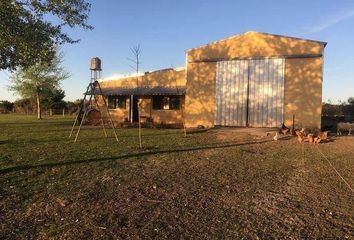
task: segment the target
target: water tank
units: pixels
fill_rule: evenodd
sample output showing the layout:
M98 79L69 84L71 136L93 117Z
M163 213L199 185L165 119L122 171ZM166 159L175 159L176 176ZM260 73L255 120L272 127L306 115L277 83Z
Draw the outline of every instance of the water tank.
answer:
M95 57L91 59L90 70L95 70L99 71L103 70L101 68L101 60L97 57Z

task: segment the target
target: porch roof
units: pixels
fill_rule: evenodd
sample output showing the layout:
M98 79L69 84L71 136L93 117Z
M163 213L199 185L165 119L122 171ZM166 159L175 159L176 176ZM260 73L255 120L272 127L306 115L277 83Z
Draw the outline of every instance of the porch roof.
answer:
M186 90L185 87L163 87L157 86L159 87L148 87L130 88L120 87L102 88L102 92L104 96L117 96L122 95L120 96L135 95L145 96L160 95L181 95L179 96L185 95ZM99 90L97 88L96 90L96 94L100 94Z

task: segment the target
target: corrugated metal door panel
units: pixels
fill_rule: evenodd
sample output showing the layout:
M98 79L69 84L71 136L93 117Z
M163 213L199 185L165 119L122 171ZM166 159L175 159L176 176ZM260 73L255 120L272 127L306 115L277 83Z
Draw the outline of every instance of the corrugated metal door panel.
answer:
M277 117L278 122L277 123L278 126L284 122L283 118L284 112L284 85L285 67L285 59L279 59L278 65L278 69L277 73L279 80L278 79L279 84L279 88L280 88L278 93L279 95L279 104L277 107L279 113Z
M231 125L233 126L237 126L237 113L238 109L237 102L238 102L236 97L237 97L238 88L237 75L236 70L237 72L237 67L233 67L231 71L232 71L231 84L231 100L232 104L231 111Z
M231 107L232 109L231 103L232 105L231 98L231 91L232 73L232 65L230 61L227 61L226 64L227 67L226 72L226 87L227 85L226 100L225 104L226 106L226 113L225 111L226 119L226 124L224 125L230 126L231 124L231 116L230 118L231 112Z
M221 69L221 63L219 62L217 63L216 72L216 78L215 95L216 102L215 115L215 119L214 124L217 125L221 125L220 118L221 95L220 93Z
M222 87L221 96L221 125L224 125L225 123L225 114L224 116L225 108L224 97L226 93L225 76L226 78L225 66L225 62L222 62L222 67L221 84L221 89Z
M224 72L225 76L223 80L224 80L223 84L225 87L224 96L226 97L223 97L223 102L224 110L223 115L225 122L224 120L224 125L228 126L229 122L229 118L228 114L229 108L229 66L228 62L224 62Z
M255 82L255 71L249 71L249 79L253 79L253 81L249 81L249 93L248 100L249 98L248 107L248 112L251 113L249 112L255 113L256 110L255 105L255 86L254 88ZM248 121L250 125L254 125L254 121L255 119L248 115ZM249 68L251 68L255 65L254 60L250 60L249 63Z
M217 62L216 79L216 96L215 125L234 126L246 126L247 102L247 92L248 70L248 60L236 60L232 61L223 61Z
M238 126L246 126L247 124L247 102L248 96L247 92L248 86L248 60L239 60L238 63L239 74L238 75L239 79L238 83L239 83L238 87L239 86L237 94L238 94L239 109L237 117L238 121Z
M276 92L274 88L277 84L276 83L275 75L274 62L272 61L270 61L269 66L269 76L268 87L269 93L268 104L270 107L270 109L268 113L269 115L268 119L267 126L275 126L277 122L276 119L277 118L276 113L276 98L277 100Z
M216 90L216 107L215 124L227 126L246 126L247 122L246 116L248 111L248 121L250 126L257 127L272 127L279 126L283 121L284 76L284 59L266 59L262 60L245 60L221 61L217 63ZM248 93L247 90L248 78L250 79ZM247 97L248 99L248 110L247 108ZM247 71L250 67L250 72Z
M245 126L244 122L243 124L244 117L245 119L244 112L244 103L246 102L244 98L244 94L243 91L246 86L247 88L247 82L244 81L244 67L246 62L244 61L237 61L237 119L237 126Z
M279 113L280 109L279 109L281 102L281 83L280 81L282 80L279 75L279 60L277 59L276 58L273 62L273 72L274 70L273 78L275 82L274 86L274 90L275 92L273 98L273 108L275 109L274 118L274 123L277 127L279 120Z
M229 120L229 125L234 126L235 122L235 118L234 120L235 114L235 73L235 69L232 63L229 62L230 82L229 80L230 94L230 101L229 114L230 122Z
M247 105L248 97L248 86L249 70L248 72L249 65L249 61L245 60L243 61L242 62L242 81L239 82L243 85L241 85L241 97L240 102L242 107L241 108L241 112L240 114L242 122L241 122L240 126L246 126L247 124L247 113L248 109Z
M260 76L259 71L259 65L258 60L251 60L250 71L250 90L253 94L252 98L249 99L250 103L253 105L252 109L249 109L249 114L248 112L249 120L248 118L249 124L249 126L253 126L254 127L258 126L259 112L259 107L260 99L259 101L260 96L259 87L260 84L259 79Z
M284 87L284 59L266 59L262 60L250 60L250 78L249 115L249 126L256 127L275 127L280 125L283 121L283 109Z

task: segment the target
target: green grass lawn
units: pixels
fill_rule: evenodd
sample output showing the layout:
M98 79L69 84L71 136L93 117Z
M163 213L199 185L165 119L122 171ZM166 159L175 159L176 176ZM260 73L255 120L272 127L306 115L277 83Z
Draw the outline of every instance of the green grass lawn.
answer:
M330 238L349 239L353 237L354 221L354 195L320 153L324 154L341 175L350 185L354 187L354 137L342 137L316 147L308 144L300 145L295 139L273 142L270 137L255 138L251 135L243 134L222 139L216 131L206 131L190 134L185 138L181 130L153 129L143 129L143 149L139 149L137 129L117 129L119 142L115 141L111 131L106 139L100 127L84 127L76 144L68 137L73 118L49 117L39 121L34 116L0 115L0 239L140 239L178 239L182 238L197 239L232 238L254 239L291 238L295 239Z

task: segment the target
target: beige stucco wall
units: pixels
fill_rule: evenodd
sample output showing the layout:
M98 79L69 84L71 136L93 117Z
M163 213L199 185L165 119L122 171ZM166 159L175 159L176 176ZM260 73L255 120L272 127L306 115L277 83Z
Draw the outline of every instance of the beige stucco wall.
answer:
M295 123L297 127L314 127L321 128L322 96L322 71L323 59L319 57L320 58L296 59L286 59L285 74L284 99L284 119L287 126L292 126L292 116L295 115Z
M150 87L161 86L168 87L185 86L186 84L186 73L185 69L177 70L171 69L169 70L163 70L145 73L144 77L144 81L143 81L145 85Z
M321 123L322 91L322 68L323 62L321 57L315 56L323 54L324 44L319 42L302 40L253 32L248 33L234 37L187 51L187 75L185 119L187 127L195 127L199 125L210 127L214 127L215 107L215 98L216 60L246 59L268 57L286 57L284 101L284 118L285 124L291 126L292 120L292 115L296 114L296 122L298 126L307 127L320 127ZM310 58L290 58L305 55Z
M184 98L182 98L181 106L181 110L154 110L152 107L152 99L148 97L143 97L145 98L142 98L139 106L141 116L144 117L148 117L153 119L154 123L159 124L182 124L183 122L183 116Z
M167 87L174 87L179 86L181 87L186 85L186 73L185 69L163 69L165 70L160 70L152 72L146 72L144 75L136 77L137 76L121 77L116 79L106 80L100 82L102 89L106 88L115 87L125 87L129 88L133 87L137 87L137 81L140 87L154 87L158 86Z
M188 63L187 79L186 94L185 115L186 127L195 127L201 125L207 127L211 127L214 125L215 99L215 89L216 67L216 63Z
M148 72L143 75L138 77L139 85L141 87L154 87L158 86L167 87L186 87L186 73L185 69L166 69L152 72ZM140 116L152 118L154 123L161 124L179 124L183 122L183 110L156 110L152 109L152 101L151 97L145 96L140 98L141 99L139 107L140 112ZM137 77L122 77L124 78L113 79L108 81L104 81L100 82L101 87L102 89L109 88L120 87L135 88L137 85ZM126 109L113 109L109 110L113 117L115 122L122 122L128 117L129 113L130 102L128 97L127 102ZM184 107L184 98L182 98L182 107Z
M236 36L187 51L188 54L187 61L200 61L224 58L228 59L239 58L263 57L280 56L285 56L309 54L322 54L323 48L323 44L312 41L301 40L293 38L260 33L256 32L247 32L247 33Z
M126 103L126 108L124 109L116 108L118 109L108 109L109 112L111 116L115 122L124 122L125 118L127 118L129 114L129 108L130 100L131 99L127 98ZM102 97L100 96L98 100L99 104L99 106L104 117L109 117L107 116L106 115L106 110L103 108L104 104ZM107 102L107 99L106 100Z

